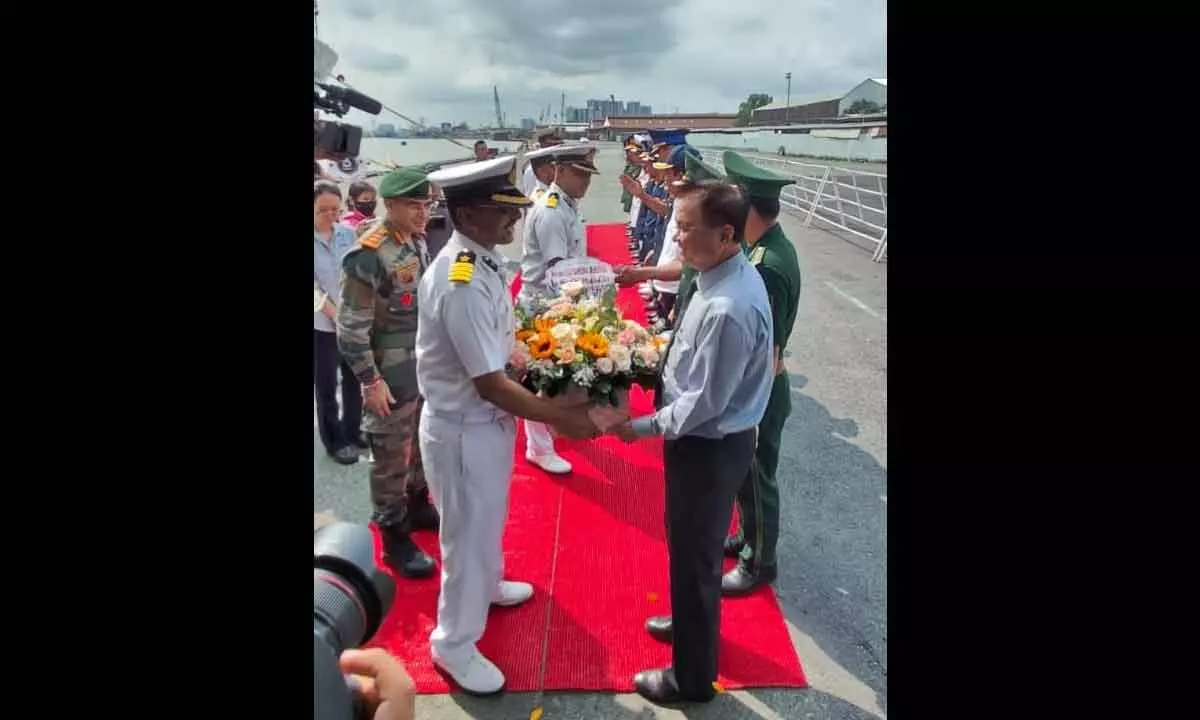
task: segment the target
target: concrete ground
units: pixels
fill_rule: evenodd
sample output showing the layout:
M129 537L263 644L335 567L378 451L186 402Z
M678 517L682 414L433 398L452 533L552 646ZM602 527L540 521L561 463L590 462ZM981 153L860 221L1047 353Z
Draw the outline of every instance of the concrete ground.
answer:
M490 700L457 695L420 696L417 707L420 720L528 718L533 707L542 706L544 720L666 718L771 718L833 720L886 717L887 643L886 610L886 522L887 500L886 414L887 263L871 263L869 251L816 227L805 229L794 215L785 215L780 222L799 252L803 281L800 313L787 349L786 363L792 382L793 412L785 427L779 472L782 500L778 594L792 638L811 686L805 690L752 690L727 693L710 704L680 711L657 708L632 695L589 693L513 693ZM365 463L343 468L326 457L317 439L314 419L314 513L327 511L347 521L366 522L369 512ZM618 145L605 144L597 159L601 170L582 206L589 223L623 222L616 179L623 162ZM519 243L506 249L510 258L519 258Z

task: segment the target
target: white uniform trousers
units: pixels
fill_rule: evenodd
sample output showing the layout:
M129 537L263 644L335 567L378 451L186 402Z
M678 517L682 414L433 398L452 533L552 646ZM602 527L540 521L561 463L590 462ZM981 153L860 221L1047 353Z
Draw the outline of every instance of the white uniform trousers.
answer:
M555 454L554 439L548 427L545 423L528 420L523 420L526 437L526 448L527 454L536 457L543 457Z
M441 516L439 539L442 556L437 625L429 637L433 651L451 665L469 658L483 634L489 609L503 578L502 536L507 517L509 488L512 477L516 428L514 419L506 414L489 421L470 423L434 413L426 403L421 419L420 448L432 501Z

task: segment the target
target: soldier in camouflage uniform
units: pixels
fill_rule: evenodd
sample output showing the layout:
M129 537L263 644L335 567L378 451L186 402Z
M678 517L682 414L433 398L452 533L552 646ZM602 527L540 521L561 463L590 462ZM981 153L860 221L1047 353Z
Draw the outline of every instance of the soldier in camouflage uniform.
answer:
M438 514L430 502L419 450L418 423L422 405L416 378L417 292L419 281L430 261L423 235L432 203L431 186L420 168L401 168L384 177L377 191L386 208L385 218L360 225L358 242L343 258L342 299L338 315L338 344L341 352L361 383L365 409L362 427L371 450L370 489L374 512L372 518L381 531L385 563L405 577L427 577L436 569L435 562L412 542L410 531L438 528Z

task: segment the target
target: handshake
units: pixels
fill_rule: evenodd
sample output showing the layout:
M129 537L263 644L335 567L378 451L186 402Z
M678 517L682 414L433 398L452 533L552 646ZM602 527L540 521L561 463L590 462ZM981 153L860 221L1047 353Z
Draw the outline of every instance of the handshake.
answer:
M630 442L635 438L629 423L630 418L627 410L608 406L595 406L588 404L582 404L564 410L564 418L551 426L558 434L579 439L590 439L609 433L616 435L626 442Z

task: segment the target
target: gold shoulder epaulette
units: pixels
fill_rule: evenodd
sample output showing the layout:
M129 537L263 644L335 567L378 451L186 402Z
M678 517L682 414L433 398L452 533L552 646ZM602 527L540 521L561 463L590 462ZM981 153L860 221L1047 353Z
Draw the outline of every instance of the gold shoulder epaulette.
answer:
M760 264L765 254L765 248L762 246L756 246L751 252L749 258L751 264L756 265Z
M359 238L358 243L361 247L372 250L377 250L387 237L387 228L381 224L372 231L366 233Z
M467 250L463 250L458 252L450 266L448 277L451 282L463 284L468 283L472 280L475 267L476 255L473 251Z
M559 197L557 193L552 192L547 195L543 204L549 208L556 208L558 204Z

